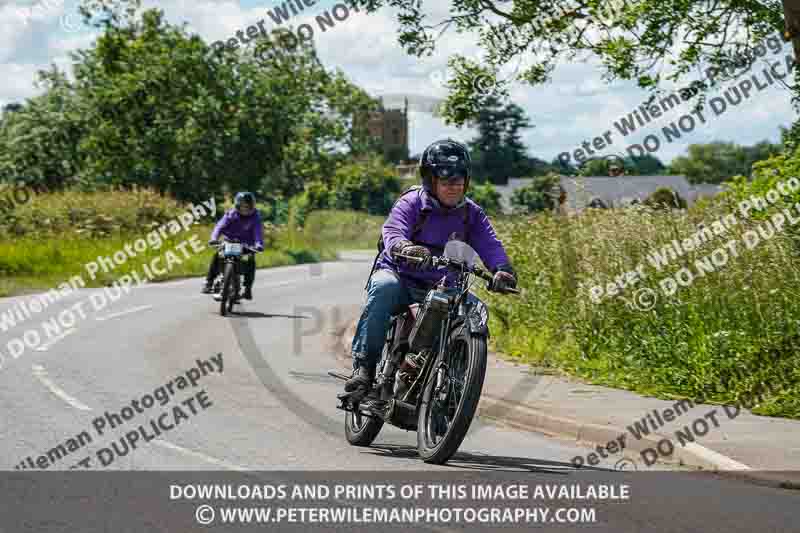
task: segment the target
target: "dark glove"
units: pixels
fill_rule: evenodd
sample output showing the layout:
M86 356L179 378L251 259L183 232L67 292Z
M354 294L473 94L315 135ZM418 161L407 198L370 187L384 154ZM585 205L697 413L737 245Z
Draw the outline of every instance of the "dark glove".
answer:
M517 280L513 268L509 265L504 264L499 266L496 271L493 278L490 289L497 292L502 292L511 288L516 288L517 284Z
M254 248L252 249L258 252L262 252L264 249L264 248L263 244L259 243L256 243L252 248Z
M423 260L420 262L407 261L409 265L415 268L422 270L430 268L432 264L432 257L430 252L426 247L419 245L415 245L412 241L402 240L395 244L392 249L392 255L400 254L417 257ZM404 258L398 258L405 261L406 261Z
M219 240L209 240L208 245L208 246L213 247L217 246L221 243L220 242Z

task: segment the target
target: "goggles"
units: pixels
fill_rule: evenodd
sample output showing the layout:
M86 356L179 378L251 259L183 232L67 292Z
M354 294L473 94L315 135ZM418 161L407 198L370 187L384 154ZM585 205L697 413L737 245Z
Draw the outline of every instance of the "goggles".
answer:
M442 183L449 185L458 185L466 183L466 172L459 168L451 168L445 167L443 168L436 168L433 173L434 177Z

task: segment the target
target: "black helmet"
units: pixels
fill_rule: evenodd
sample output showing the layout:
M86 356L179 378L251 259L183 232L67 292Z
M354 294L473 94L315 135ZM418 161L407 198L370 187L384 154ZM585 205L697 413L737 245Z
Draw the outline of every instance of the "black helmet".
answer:
M448 139L436 141L427 147L420 157L419 170L425 190L432 191L432 177L447 177L455 175L465 175L465 194L468 189L471 176L471 160L468 149L462 144L448 138Z
M236 194L234 201L234 205L237 209L243 204L247 204L251 207L255 208L255 197L252 192L247 192L243 191Z

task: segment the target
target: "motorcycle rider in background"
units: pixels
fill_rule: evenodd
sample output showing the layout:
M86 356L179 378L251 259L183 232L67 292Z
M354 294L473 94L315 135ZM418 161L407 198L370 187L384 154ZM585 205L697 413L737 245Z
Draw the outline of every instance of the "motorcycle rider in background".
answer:
M471 158L465 146L451 139L435 141L425 149L418 164L423 186L407 190L396 202L382 228L383 250L377 258L367 285L367 300L358 323L352 345L353 375L345 384L345 392L361 391L355 395L361 398L370 391L392 314L402 311L405 306L423 301L427 293L446 273L430 269L432 255L442 255L446 243L453 239L464 241L476 251L487 268L495 274L490 289L499 291L516 287L516 275L505 251L483 209L466 196L471 175ZM394 256L398 253L423 259L421 263L415 265Z
M255 196L250 192L238 192L235 197L233 208L226 212L216 225L210 237L209 245L216 244L220 235L236 240L260 252L264 250L262 220L259 212L255 207ZM242 261L241 265L244 270L244 285L241 297L247 300L252 300L252 285L254 281L256 267L254 258L248 261ZM206 282L201 292L207 294L212 292L213 283L220 271L220 259L215 249L208 271Z

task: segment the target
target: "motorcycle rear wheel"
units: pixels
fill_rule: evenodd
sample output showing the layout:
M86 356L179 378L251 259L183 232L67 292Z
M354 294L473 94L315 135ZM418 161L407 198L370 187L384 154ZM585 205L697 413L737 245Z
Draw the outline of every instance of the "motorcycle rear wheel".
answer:
M370 417L363 414L359 411L360 406L356 405L354 411L347 411L345 415L345 433L348 443L354 446L361 446L366 447L371 445L381 430L384 424L384 420L375 416ZM377 366L378 369L382 368L384 360L387 356L388 350L391 344L388 338L384 345L382 357Z
M345 433L348 443L354 446L359 446L366 447L371 445L383 427L384 421L376 417L370 417L355 411L348 411L345 416Z

